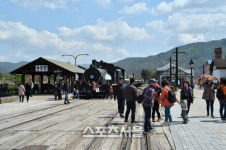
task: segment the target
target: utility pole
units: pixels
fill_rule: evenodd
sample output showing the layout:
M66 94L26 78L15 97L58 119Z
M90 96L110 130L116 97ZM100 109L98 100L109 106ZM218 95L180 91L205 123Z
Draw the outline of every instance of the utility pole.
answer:
M178 88L178 69L179 71L178 66L179 68L178 61L178 54L181 53L187 53L185 52L178 52L178 48L177 47L175 52L172 53L176 53L176 88Z
M205 73L205 67L203 63L203 76Z
M172 57L170 57L170 85L172 81Z

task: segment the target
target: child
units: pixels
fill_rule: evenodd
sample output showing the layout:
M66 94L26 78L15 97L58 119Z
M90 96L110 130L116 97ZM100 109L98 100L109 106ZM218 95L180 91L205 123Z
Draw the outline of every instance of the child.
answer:
M188 111L187 101L188 100L184 99L183 100L182 99L180 103L181 105L182 110L181 114L182 120L183 118L183 123L186 124L187 124L189 120L188 121L187 109Z
M25 88L23 84L22 83L19 87L19 102L23 102L24 101L24 97L26 90L25 92Z
M112 100L113 96L113 86L111 84L110 89L110 100Z
M77 99L78 99L78 95L77 90L76 88L73 88L73 91L74 97L72 98Z

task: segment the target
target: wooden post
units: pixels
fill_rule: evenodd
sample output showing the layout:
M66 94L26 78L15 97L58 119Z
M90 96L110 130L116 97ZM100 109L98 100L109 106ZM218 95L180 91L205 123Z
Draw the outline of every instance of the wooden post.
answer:
M24 86L25 86L25 74L23 73L21 77L21 81Z
M36 75L32 74L32 81L35 85L35 76Z
M48 87L47 91L49 95L50 93L50 89L51 85L50 80L51 76L49 74L48 76Z
M44 92L43 85L43 75L39 75L41 76L41 84L40 82L41 88L41 94L45 93Z
M57 79L56 78L57 76L58 75L54 74L54 84Z

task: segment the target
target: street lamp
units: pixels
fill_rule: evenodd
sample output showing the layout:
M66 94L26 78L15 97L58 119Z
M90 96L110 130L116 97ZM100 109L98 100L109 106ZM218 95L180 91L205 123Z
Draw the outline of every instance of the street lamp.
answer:
M61 56L70 56L74 57L75 61L75 67L76 65L76 60L78 56L80 56L84 55L89 56L89 54L80 54L76 56L72 55L66 55L68 54L64 55Z
M194 67L194 63L192 59L191 59L189 64L191 69L191 84L193 90L193 72L192 71Z

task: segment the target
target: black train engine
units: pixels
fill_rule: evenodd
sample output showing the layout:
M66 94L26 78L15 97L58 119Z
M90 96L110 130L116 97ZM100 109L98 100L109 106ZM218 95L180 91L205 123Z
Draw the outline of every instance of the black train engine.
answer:
M98 62L95 60L93 60L91 65L90 66L84 73L84 78L85 86L81 89L80 90L80 95L83 96L90 97L92 93L91 93L93 88L92 84L94 80L95 83L97 83L97 87L99 88L99 92L96 93L98 98L102 98L104 96L106 84L111 84L113 87L118 84L119 80L119 79L122 75L125 79L125 83L128 84L129 84L129 78L134 78L135 80L135 86L138 85L138 86L142 84L142 79L140 75L136 75L133 73L131 73L122 68L119 67L112 64L107 63L102 61Z

